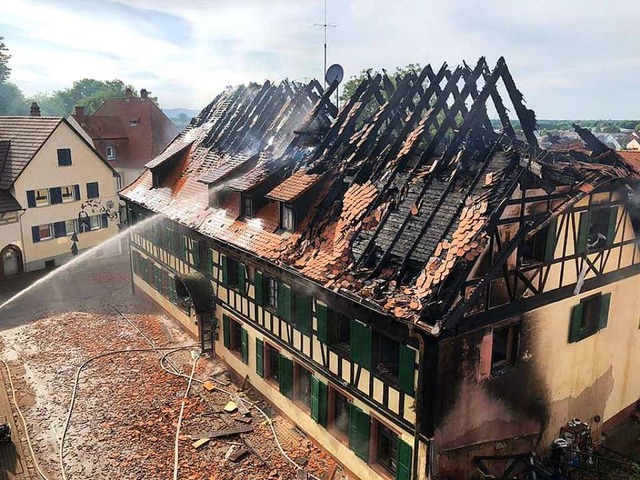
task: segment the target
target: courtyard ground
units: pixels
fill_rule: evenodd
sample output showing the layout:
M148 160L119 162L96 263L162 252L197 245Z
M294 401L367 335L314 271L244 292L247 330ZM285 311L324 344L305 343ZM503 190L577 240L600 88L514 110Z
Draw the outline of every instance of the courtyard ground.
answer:
M194 345L194 341L150 301L132 294L127 255L119 257L88 259L0 310L0 354L11 367L19 403L24 414L38 462L50 479L63 478L59 456L60 439L64 436L63 449L64 475L69 479L173 479L176 434L181 406L194 360L189 349L174 351L170 350ZM250 389L241 392L241 381L232 377L224 363L210 358L200 358L197 362L192 386L185 402L178 443L178 478L191 480L272 479L305 478L306 472L316 478L347 478L333 459ZM22 476L8 476L8 480L38 478L28 458L24 434L20 432L14 444L13 466L17 457L24 467ZM0 286L0 304L23 286L43 274L19 277ZM76 399L65 435L65 424L79 367L93 357L112 352L87 364L78 376ZM250 413L226 412L223 407L237 394ZM198 449L192 445L195 440L234 430L246 431L213 439ZM271 419L283 450L302 470L285 457L278 447L269 422L253 403ZM202 387L205 380L218 387L212 390ZM184 376L168 373L175 365ZM161 368L161 359L166 354L168 359Z

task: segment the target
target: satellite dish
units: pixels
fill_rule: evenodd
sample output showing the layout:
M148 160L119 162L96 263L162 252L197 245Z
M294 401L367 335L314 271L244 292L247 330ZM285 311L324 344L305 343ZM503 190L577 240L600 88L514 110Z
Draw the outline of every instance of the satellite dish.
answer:
M339 84L341 82L344 76L344 71L342 66L338 64L332 64L328 69L325 75L325 79L328 85L333 84L336 80Z

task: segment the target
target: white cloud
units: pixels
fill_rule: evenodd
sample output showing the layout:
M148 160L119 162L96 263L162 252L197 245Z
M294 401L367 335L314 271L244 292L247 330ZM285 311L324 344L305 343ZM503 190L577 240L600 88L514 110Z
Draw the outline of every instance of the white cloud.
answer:
M14 80L28 92L65 87L81 77L118 78L153 91L165 107L203 107L223 86L255 80L321 76L323 30L312 25L323 20L323 0L234 1L230 0L121 0L102 3L54 0L36 3L25 0L3 0L3 16L0 23L11 26L11 35L5 34L13 56ZM446 59L452 66L464 59L473 64L482 54L492 63L504 55L530 106L537 110L541 118L583 116L619 117L639 115L625 96L636 95L628 79L640 77L640 61L635 43L640 3L632 0L538 0L534 2L514 2L510 0L469 0L454 2L426 2L419 0L329 0L329 21L339 26L329 30L329 61L342 63L348 76L368 67L392 69L412 62L440 64Z

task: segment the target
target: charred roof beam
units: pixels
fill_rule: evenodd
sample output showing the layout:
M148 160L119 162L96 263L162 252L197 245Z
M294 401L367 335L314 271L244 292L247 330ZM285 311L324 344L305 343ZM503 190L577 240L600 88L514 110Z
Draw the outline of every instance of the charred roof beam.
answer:
M506 88L517 115L531 152L537 151L539 147L535 134L537 127L537 123L535 113L533 110L528 109L524 106L522 93L518 90L503 57L499 58L498 62L502 67L502 79Z

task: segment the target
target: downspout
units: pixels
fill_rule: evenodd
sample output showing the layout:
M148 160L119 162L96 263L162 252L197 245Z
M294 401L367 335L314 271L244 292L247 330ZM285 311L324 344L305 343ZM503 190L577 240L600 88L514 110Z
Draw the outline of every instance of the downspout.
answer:
M412 480L418 480L419 476L418 469L420 437L422 410L422 396L424 376L424 363L425 342L423 336L415 330L415 325L411 324L409 327L409 337L417 340L419 345L418 376L418 383L415 396L416 416L414 434L413 459L412 460ZM431 480L430 471L430 465L429 454L427 453L427 465L428 474L427 478ZM430 451L431 441L427 445Z
M23 229L22 218L28 209L23 209L21 214L19 214L18 219L20 234L20 238L22 250L22 272L25 273L27 272L26 265L27 267L27 262L26 245L24 239L24 234Z

